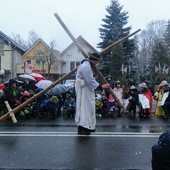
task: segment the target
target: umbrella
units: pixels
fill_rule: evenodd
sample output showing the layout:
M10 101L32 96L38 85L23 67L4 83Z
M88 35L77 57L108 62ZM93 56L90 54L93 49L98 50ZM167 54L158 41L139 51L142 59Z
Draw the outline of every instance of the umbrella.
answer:
M34 85L37 87L41 89L45 89L53 83L52 81L48 80L42 80L38 82Z
M0 90L4 90L5 89L5 85L3 84L4 83L0 84Z
M21 75L17 76L20 78L31 80L36 81L36 79L30 75L26 74Z
M66 86L61 84L59 84L57 85L47 92L48 95L56 95L64 93L65 93L70 89Z
M22 81L16 80L17 84L19 85L23 85L24 83ZM9 81L6 81L4 84L5 86L8 85Z
M30 75L38 81L45 80L46 78L40 74L36 73L31 73Z

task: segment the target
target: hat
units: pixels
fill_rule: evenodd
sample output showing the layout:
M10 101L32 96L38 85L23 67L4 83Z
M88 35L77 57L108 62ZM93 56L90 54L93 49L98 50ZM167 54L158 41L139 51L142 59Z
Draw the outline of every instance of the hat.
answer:
M132 85L130 88L130 90L136 90L136 87Z
M145 82L142 83L138 86L142 88L147 88L147 86Z
M16 83L18 82L14 79L10 79L9 81L9 85L11 85L15 83Z
M100 101L96 101L96 106L100 106L101 102L100 104Z
M121 84L121 82L119 80L114 83L116 84Z
M108 75L104 78L112 78L111 75Z
M96 94L95 97L96 100L100 100L101 99L101 95L100 94Z
M52 96L51 98L51 102L56 103L58 98L56 97L58 96Z
M30 93L28 91L24 91L23 96L28 97L30 96Z
M168 82L165 80L163 80L160 85L161 86L169 86Z
M89 57L89 60L100 60L101 58L99 54L100 53L94 52L90 52L88 53Z

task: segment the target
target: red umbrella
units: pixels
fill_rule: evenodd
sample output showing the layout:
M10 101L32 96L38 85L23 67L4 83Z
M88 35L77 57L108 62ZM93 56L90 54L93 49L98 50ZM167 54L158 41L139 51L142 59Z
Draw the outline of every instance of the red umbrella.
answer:
M5 89L5 85L4 84L0 84L0 90L4 90Z
M30 75L36 79L38 81L47 79L45 77L40 74L36 73L31 73Z

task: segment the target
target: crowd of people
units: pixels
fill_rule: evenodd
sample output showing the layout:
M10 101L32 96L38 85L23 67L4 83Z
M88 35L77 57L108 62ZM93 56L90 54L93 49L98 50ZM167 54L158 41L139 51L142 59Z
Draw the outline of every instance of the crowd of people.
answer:
M170 118L170 96L169 92L170 90L168 82L165 80L160 83L160 84L155 86L155 92L151 93L146 83L141 83L138 87L132 86L127 90L125 90L120 81L116 81L114 85L113 91L123 105L123 108L121 108L111 94L108 93L107 89L97 89L95 93L95 117L111 117L115 118L123 115L127 115L131 118L137 118L135 117L144 118L149 118L149 119L153 116L166 119ZM53 96L48 95L46 93L29 104L17 114L17 116L24 118L38 117L40 118L47 117L51 118L55 118L60 115L67 118L71 117L74 118L76 110L76 95L74 87L73 89L68 91L68 92ZM21 82L14 79L10 79L4 87L0 89L0 114L3 115L8 111L4 101L8 101L9 105L13 109L21 104L42 90L38 88L32 84L29 86L24 83L21 84ZM156 105L153 113L153 100L155 101ZM87 96L87 93L84 94Z
M170 90L168 82L164 79L160 84L155 86L155 91L153 94L145 82L141 83L138 87L136 87L132 85L129 89L125 90L124 87L121 86L121 82L119 81L116 82L113 91L121 102L124 108L120 108L114 99L111 95L106 93L103 91L100 96L96 94L96 110L100 117L101 116L109 116L118 117L125 113L128 113L128 116L132 118L138 117L143 118L149 118L149 119L154 116L161 118L165 118L169 119L170 117L170 96L169 92ZM156 103L156 106L153 110L153 102Z
M63 117L70 118L70 117L75 118L76 123L80 129L87 127L92 130L95 130L96 117L111 117L115 118L127 115L131 118L146 118L150 119L154 116L161 118L170 119L170 93L169 95L170 88L168 83L165 79L158 85L155 86L155 92L151 93L146 83L144 82L140 84L136 87L133 85L128 89L123 86L120 81L116 81L115 84L111 83L111 76L107 76L108 83L100 85L95 79L93 72L93 66L99 62L100 56L95 53L89 55L90 56L89 60L84 60L79 67L76 76L75 86L70 89L67 92L55 95L50 95L47 93L45 93L38 98L36 98L25 107L20 110L16 115L17 117L24 118L38 117L41 118L55 118L58 116L63 115ZM10 79L4 86L0 86L0 114L2 115L8 112L5 102L6 100L12 109L20 105L27 100L41 91L41 89L35 86L35 82L29 81L25 79L21 81L14 79ZM123 107L120 106L113 96L108 92L110 87ZM153 113L153 99L156 106ZM91 122L86 122L86 119ZM88 113L90 118L87 117ZM83 120L80 118L83 117Z
M74 111L75 111L75 106L74 93L72 88L65 93L54 95L50 95L46 93L42 94L40 97L36 98L33 99L26 107L22 108L19 112L15 114L17 118L26 119L33 118L31 117L46 118L55 118L61 114L61 110L63 107L63 111L67 112L67 117L71 117L72 116ZM8 112L5 102L6 100L8 103L12 110L13 109L19 106L26 101L34 96L42 90L44 90L35 86L36 82L30 81L23 79L19 80L13 79L8 80L3 86L0 86L0 114L2 115ZM67 108L67 111L65 111L65 108Z

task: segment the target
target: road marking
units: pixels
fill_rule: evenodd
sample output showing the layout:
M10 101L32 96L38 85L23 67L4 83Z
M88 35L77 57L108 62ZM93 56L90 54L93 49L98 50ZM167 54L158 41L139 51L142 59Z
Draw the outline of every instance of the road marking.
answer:
M18 131L13 132L13 131L6 132L1 131L0 134L0 136L20 136L18 137L22 136L29 137L27 136L38 137L53 137L57 136L62 137L69 137L84 136L89 137L86 135L78 135L77 132L34 132ZM148 138L155 138L159 137L162 133L142 133L126 132L95 132L88 135L91 137L127 137L131 138L134 137L138 137L143 138L141 137Z

